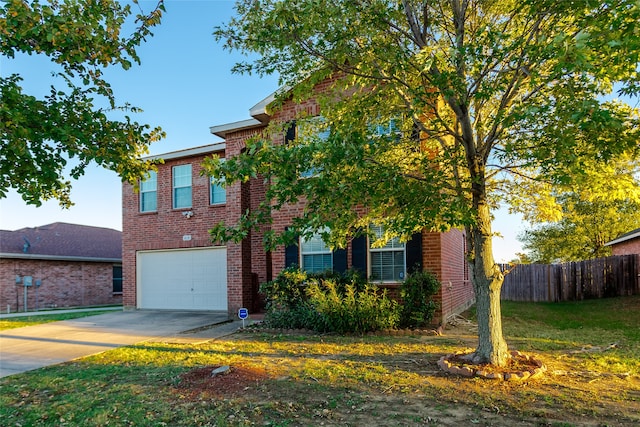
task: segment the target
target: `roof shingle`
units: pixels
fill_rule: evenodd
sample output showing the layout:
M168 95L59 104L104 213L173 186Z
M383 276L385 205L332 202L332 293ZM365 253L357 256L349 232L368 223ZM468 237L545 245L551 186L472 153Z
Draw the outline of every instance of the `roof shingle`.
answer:
M122 259L122 232L112 229L72 224L57 222L51 224L30 228L24 228L13 231L0 230L0 252L5 256L12 254L23 256L28 256L65 257L95 258L104 259Z

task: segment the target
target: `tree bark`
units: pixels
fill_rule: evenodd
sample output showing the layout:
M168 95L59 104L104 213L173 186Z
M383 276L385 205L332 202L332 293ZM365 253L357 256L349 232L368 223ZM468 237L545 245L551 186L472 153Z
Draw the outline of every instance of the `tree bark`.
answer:
M478 346L469 359L474 363L488 363L498 366L504 366L509 358L508 348L503 336L501 318L500 295L503 282L503 275L499 267L494 261L492 249L492 241L491 218L489 208L483 195L474 195L474 203L477 209L477 222L468 228L468 237L471 249L469 260L472 279L476 297L476 306L478 326Z

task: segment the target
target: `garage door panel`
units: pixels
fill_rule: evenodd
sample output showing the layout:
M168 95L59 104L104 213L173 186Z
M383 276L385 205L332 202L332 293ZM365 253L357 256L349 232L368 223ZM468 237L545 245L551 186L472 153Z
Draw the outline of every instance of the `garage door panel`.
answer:
M138 253L138 308L159 309L210 310L227 310L226 255L226 248L209 248L205 249L174 250L170 251L151 251Z

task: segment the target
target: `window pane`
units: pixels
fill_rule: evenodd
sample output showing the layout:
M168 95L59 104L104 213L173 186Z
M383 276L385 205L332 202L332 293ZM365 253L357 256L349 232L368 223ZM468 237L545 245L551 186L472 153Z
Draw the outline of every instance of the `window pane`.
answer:
M400 242L398 238L394 238L388 242L382 248L370 248L371 271L371 280L388 281L402 281L405 277L405 245ZM381 237L384 233L383 227L372 225L371 230L377 238Z
M182 166L177 166L173 168L173 186L178 187L191 186L191 165L180 165Z
M141 212L153 212L157 210L157 194L154 190L153 192L141 193Z
M156 191L157 187L157 173L154 171L150 171L149 174L148 178L143 181L141 181L140 186L140 190L141 192L152 191Z
M319 273L332 270L332 254L315 254L313 255L302 255L303 270L310 273Z
M191 207L191 187L185 187L183 188L178 188L174 189L174 208L187 208Z
M212 204L216 204L225 203L226 201L226 189L223 187L219 185L215 185L211 187L211 202Z
M320 233L317 233L308 239L301 239L300 244L302 268L305 271L312 273L331 271L333 267L333 262L332 253L322 239Z
M226 189L223 184L225 180L216 180L213 178L211 178L210 185L210 204L220 204L226 202Z
M123 283L122 267L120 266L113 266L113 275L112 288L112 292L117 293L122 293L122 281Z
M187 208L191 207L191 164L178 166L173 167L173 208Z
M157 210L157 173L154 171L150 171L148 176L146 180L140 182L140 212L152 212Z
M301 250L304 252L326 252L330 250L326 245L322 239L319 234L317 234L307 240L302 240L301 245Z

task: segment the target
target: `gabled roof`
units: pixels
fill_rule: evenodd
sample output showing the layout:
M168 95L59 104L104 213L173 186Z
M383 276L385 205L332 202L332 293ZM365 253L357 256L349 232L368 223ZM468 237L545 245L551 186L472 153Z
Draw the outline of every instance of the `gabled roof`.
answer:
M624 242L625 241L634 239L640 237L640 228L638 228L622 235L615 239L609 242L605 243L604 247L605 246L609 246Z
M13 231L0 230L0 258L6 258L83 261L122 262L122 232L112 229L72 224L57 222L51 224L30 228L24 228Z

